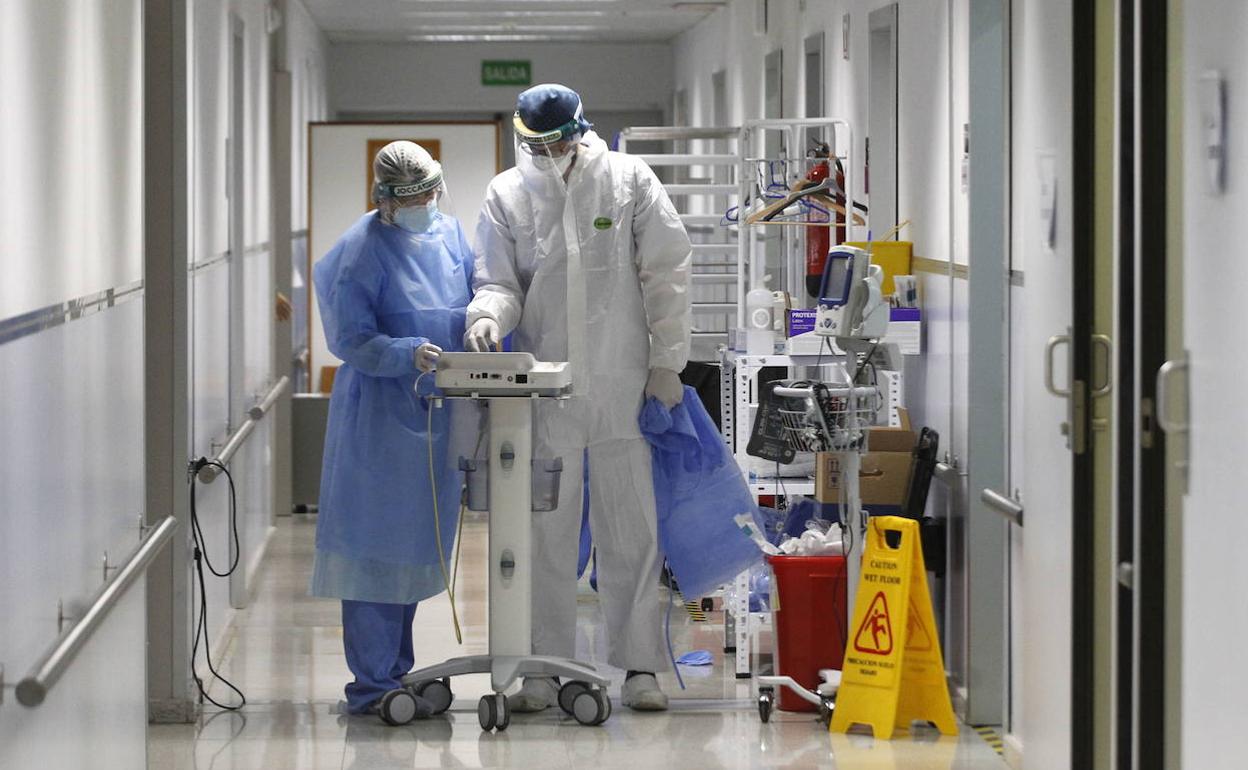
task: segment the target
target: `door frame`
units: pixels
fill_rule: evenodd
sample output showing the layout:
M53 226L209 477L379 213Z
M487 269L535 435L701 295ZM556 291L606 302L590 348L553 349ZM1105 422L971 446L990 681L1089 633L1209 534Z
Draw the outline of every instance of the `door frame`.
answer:
M1158 115L1168 115L1169 56L1155 56L1157 50L1168 52L1168 0L1137 0L1136 37L1138 155L1135 161L1138 172L1137 196L1138 268L1133 290L1138 298L1135 316L1137 334L1135 374L1140 403L1157 404L1156 373L1166 361L1167 314L1142 310L1169 307L1167 281L1155 278L1167 274L1169 178L1168 173L1169 121L1152 119ZM1121 765L1142 770L1162 770L1166 761L1166 669L1167 665L1166 612L1168 531L1167 524L1167 469L1165 436L1151 421L1141 429L1138 453L1132 578L1135 614L1133 728L1134 764Z
M1091 337L1095 330L1095 175L1087 170L1096 168L1096 68L1097 64L1096 3L1072 1L1072 227L1072 328L1069 342L1071 367L1068 427L1072 452L1071 541L1072 557L1071 610L1071 710L1070 735L1071 767L1084 767L1095 752L1095 692L1093 686L1095 671L1095 500L1093 455L1088 449L1093 434L1088 399L1093 366Z

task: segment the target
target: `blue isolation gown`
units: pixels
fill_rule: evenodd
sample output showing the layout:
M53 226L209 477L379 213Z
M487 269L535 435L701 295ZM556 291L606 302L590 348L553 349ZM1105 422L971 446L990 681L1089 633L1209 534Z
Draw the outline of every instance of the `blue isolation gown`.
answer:
M475 440L477 423L466 414L465 402L446 401L441 409L418 397L414 350L429 341L447 351L462 351L466 307L471 297L473 257L457 219L439 213L429 231L418 235L381 221L374 210L357 221L314 267L314 281L328 346L344 362L336 376L331 398L323 461L314 569L310 589L313 596L410 605L445 590L435 532L432 480L436 485L443 554L451 560L460 498L457 456L473 451L453 445L452 437ZM434 393L433 374L420 379L419 395ZM429 461L431 445L435 475L431 480Z

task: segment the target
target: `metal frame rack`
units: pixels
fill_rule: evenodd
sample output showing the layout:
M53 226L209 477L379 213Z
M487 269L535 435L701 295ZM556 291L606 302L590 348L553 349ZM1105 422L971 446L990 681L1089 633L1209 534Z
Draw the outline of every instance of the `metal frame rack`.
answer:
M738 250L736 226L721 228L723 210L736 204L739 187L735 179L724 182L694 177L690 169L725 169L731 177L740 160L740 154L675 152L693 140L728 143L738 139L739 127L684 128L680 127L631 127L621 130L618 142L619 151L626 152L629 142L671 142L674 151L670 153L651 153L637 155L653 167L670 168L678 172L675 179L663 185L680 214L681 219L693 236L692 307L694 322L692 360L711 362L717 360L717 349L728 343L728 333L738 317L737 297L741 292L732 292L729 287L739 282L737 263L733 256ZM721 241L715 237L722 232L730 237Z
M762 287L768 269L759 250L759 228L792 222L761 222L750 225L745 222L745 213L759 191L758 179L770 179L773 164L781 166L783 182L792 183L800 177L791 168L804 168L822 160L807 157L803 154L804 140L815 134L827 133L832 152L832 160L841 160L844 170L845 210L853 212L854 166L852 162L853 134L848 122L838 119L771 119L747 121L740 129L738 139L738 201L744 202L739 211L739 226L737 272L737 329L746 328L745 296L750 289ZM783 289L792 297L805 297L802 271L790 269L803 263L799 247L803 240L789 227L781 227L781 269ZM781 141L779 157L765 157L768 133L778 134ZM834 227L842 223L834 221L826 224Z
M779 165L785 185L798 180L801 171L819 161L804 156L805 140L813 134L829 140L834 160L840 160L844 169L845 211L853 213L853 132L847 121L836 119L768 119L745 122L738 134L738 202L746 202L738 209L737 308L736 329L746 329L746 291L762 286L769 267L760 248L759 228L781 223L745 223L749 204L760 191L759 179L769 180L773 166ZM750 471L750 458L744 451L757 403L757 375L763 367L811 367L820 364L820 356L744 355L738 350L724 349L721 355L722 430L725 441L748 480L753 496L814 494L814 482L806 478L756 478ZM751 660L755 634L771 628L771 612L749 612L749 573L741 573L734 582L733 600L724 604L725 652L734 652L736 677L749 678L752 674ZM804 272L796 267L803 264L801 228L779 227L781 243L780 285L793 297L805 297ZM765 145L769 134L780 134L780 157L766 157Z

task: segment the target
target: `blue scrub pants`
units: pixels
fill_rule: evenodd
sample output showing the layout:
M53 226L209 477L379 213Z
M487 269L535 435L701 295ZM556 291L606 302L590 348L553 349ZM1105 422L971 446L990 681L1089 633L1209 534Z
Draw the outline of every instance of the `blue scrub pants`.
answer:
M411 671L414 661L412 626L417 605L342 600L342 613L344 648L347 664L356 679L344 687L350 713L357 714L363 713L386 692L401 687L400 678Z

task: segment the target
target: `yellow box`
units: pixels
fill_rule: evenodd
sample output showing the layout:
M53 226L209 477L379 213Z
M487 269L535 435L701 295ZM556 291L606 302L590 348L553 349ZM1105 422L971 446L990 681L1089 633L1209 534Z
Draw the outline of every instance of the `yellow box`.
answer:
M897 275L912 275L913 243L908 241L876 241L871 243L863 242L847 242L846 245L868 250L871 254L871 263L881 266L884 272L884 278L881 289L884 296L892 295L895 290L893 277Z

